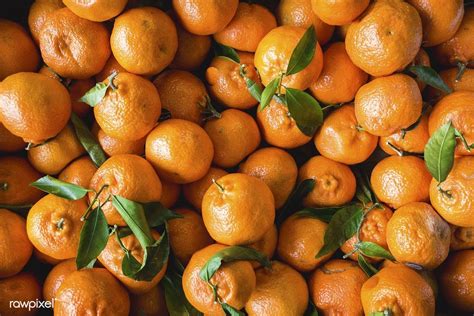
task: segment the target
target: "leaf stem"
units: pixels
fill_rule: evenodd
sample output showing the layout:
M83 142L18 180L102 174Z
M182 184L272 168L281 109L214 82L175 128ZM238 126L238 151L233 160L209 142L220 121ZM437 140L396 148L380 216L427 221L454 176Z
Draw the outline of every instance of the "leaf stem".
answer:
M220 184L214 179L212 179L213 184L215 184L218 188L221 193L224 193L225 191L224 187Z
M457 68L458 66L458 71L455 78L455 82L459 82L461 80L464 73L467 67L466 63L464 63L459 60L456 62Z
M7 182L3 182L1 183L0 184L0 190L3 191L7 191L9 186Z
M84 214L81 218L81 221L85 221L90 213L90 212L94 206L103 190L109 186L108 184L104 184L97 193L96 191L95 194L94 198L87 208L85 213ZM99 202L99 206L103 206L100 204ZM108 199L108 197L106 201L107 203Z
M405 152L394 145L389 141L386 142L386 143L390 148L396 152L398 156L402 157L405 156Z

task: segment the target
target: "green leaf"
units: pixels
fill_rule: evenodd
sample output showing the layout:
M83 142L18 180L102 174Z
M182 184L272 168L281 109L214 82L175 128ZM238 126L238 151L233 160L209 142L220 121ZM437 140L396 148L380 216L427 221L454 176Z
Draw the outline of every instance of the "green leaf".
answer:
M30 183L30 186L34 187L42 191L70 200L78 200L84 197L90 190L84 188L80 186L62 181L48 175L47 175L39 179L34 182Z
M380 312L373 312L369 315L372 316L392 316L393 314L393 312L389 309L385 309L384 311Z
M95 261L107 244L109 236L109 233L107 221L103 212L99 205L97 208L93 209L87 218L81 230L79 245L76 261L77 269L81 269L88 266Z
M315 183L315 179L306 179L299 183L290 195L285 203L280 210L277 215L276 222L278 226L288 217L292 214L292 211L296 209L301 203L302 199L314 189Z
M424 149L424 157L427 168L433 177L440 183L446 179L454 164L454 155L456 144L455 130L450 122L442 126L437 130L434 133L430 138Z
M241 64L240 67L239 71L241 76L244 80L246 84L248 90L251 95L259 102L261 102L262 90L259 84L247 77L244 64Z
M361 268L368 277L371 277L377 273L378 271L374 266L367 262L363 255L359 254L358 257L358 263Z
M364 218L364 212L363 207L359 204L353 204L342 208L335 213L330 222L326 230L324 238L324 245L320 250L316 256L317 259L336 250L346 241L356 234Z
M297 89L286 88L286 92L285 97L289 112L291 116L295 121L299 129L307 136L312 136L323 121L323 113L319 104L312 96L305 92Z
M448 94L454 91L448 86L434 69L430 67L421 65L416 65L408 68L408 70L417 76L417 78L428 85L429 85Z
M98 82L95 86L85 93L78 101L83 102L87 104L92 107L94 107L104 98L108 88L110 87L114 88L113 82L114 78L118 75L118 72L113 72L107 79L102 82Z
M330 222L330 221L336 212L342 208L343 207L326 207L324 208L305 208L299 211L294 214L295 216L304 217L308 217L312 218L319 219L325 222Z
M77 136L79 141L88 153L91 159L98 168L105 162L107 158L105 153L97 141L82 120L73 112L71 115L71 121L74 127Z
M364 204L373 203L377 203L379 202L371 187L370 180L366 172L359 168L354 168L353 171L357 181L356 197L360 202Z
M254 260L259 262L262 266L266 267L270 267L270 262L267 257L256 250L252 248L240 246L231 246L219 251L212 256L206 263L202 268L199 274L201 278L205 281L209 282L215 272L219 269L223 262L230 262L240 260Z
M319 316L319 314L316 307L312 301L310 300L308 304L307 310L305 311L304 316Z
M183 216L172 211L164 206L159 202L151 202L143 204L143 206L148 225L150 227L157 227L164 224L167 221L172 219L183 218Z
M289 75L295 74L301 71L308 66L311 62L315 54L316 44L317 42L316 33L313 25L311 25L305 32L293 51L288 64L287 69L285 74L288 76Z
M216 56L225 57L236 63L240 64L240 58L236 51L232 48L228 46L215 42L215 54Z
M223 302L221 303L220 303L224 311L226 316L242 316L246 315L245 313L238 310L237 310L231 306Z
M384 248L377 244L372 242L362 241L360 241L356 246L360 251L363 255L370 257L381 258L387 259L393 261L395 260L391 253Z
M261 95L261 99L259 107L259 111L262 111L270 102L272 98L275 94L279 86L281 81L281 77L276 77L278 78L275 78L266 86Z
M173 271L168 270L165 276L161 282L164 288L166 304L170 316L197 316L202 314L193 307L187 300L184 294L182 287L182 276L177 273Z

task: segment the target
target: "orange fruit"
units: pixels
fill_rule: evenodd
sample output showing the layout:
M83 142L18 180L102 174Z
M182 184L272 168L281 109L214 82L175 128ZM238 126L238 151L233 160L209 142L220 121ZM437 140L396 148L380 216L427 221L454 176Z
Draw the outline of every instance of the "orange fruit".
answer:
M389 143L394 146L398 149L403 152L412 153L416 153L420 154L424 152L424 148L428 141L430 136L428 126L428 115L422 115L421 119L414 129L408 131L404 131L400 130L389 136L380 137L379 141L379 145L381 149L385 152L390 155L396 155L397 153L394 149L389 146Z
M404 205L396 210L388 222L386 229L386 237L388 246L390 251L397 261L403 263L413 263L427 269L432 270L439 266L448 256L451 234L449 226L436 212L429 204L420 202L412 202Z
M285 220L282 224L279 231L277 250L278 255L281 260L290 265L297 270L301 272L308 272L313 270L331 257L333 253L328 254L316 259L316 256L324 244L324 237L328 224L318 219L307 217L300 217L296 215L292 215Z
M330 25L343 25L351 23L353 21L364 12L369 5L370 0L335 0L337 1L329 0L311 0L311 4L314 12L322 21Z
M96 166L88 156L84 156L75 160L71 163L59 174L58 178L59 180L75 184L81 186L85 188L89 188L90 181L97 170Z
M61 262L54 266L48 274L44 282L43 289L43 298L48 301L51 301L56 298L56 295L58 290L64 281L69 275L77 270L75 259L69 259Z
M121 66L130 72L142 75L153 75L159 73L171 63L178 48L178 39L175 25L171 18L164 12L159 9L152 7L141 7L128 10L115 19L114 25L110 39L112 51L114 56Z
M171 208L177 202L180 195L181 189L181 185L166 181L162 181L162 195L160 201L160 203L164 206L168 208Z
M86 213L87 205L84 198L76 201L63 199L52 194L48 194L33 205L28 214L26 223L28 237L35 248L41 252L55 259L67 259L76 257L78 249L80 234L83 224L81 217Z
M223 176L229 174L224 170L219 168L211 167L208 171L205 176L194 182L188 183L183 186L183 194L187 202L189 202L197 211L201 212L202 200L204 195L208 189L213 183L213 181L216 181Z
M334 259L327 262L312 272L308 284L312 300L318 310L326 315L352 315L354 316L363 315L363 310L360 296L362 285L367 281L368 277L356 263L349 260Z
M276 226L277 225L273 225L264 235L261 239L251 244L246 246L256 250L267 257L269 259L273 258L274 254L276 250L278 238L278 230ZM257 261L253 261L252 264L253 267L256 268L260 267L262 265Z
M23 272L21 273L6 279L0 279L0 313L5 316L15 315L16 316L32 316L37 314L37 310L28 308L23 305L15 307L16 304L11 302L18 301L24 304L23 302L41 300L41 286L36 278L33 274Z
M127 4L127 0L97 0L89 3L78 0L63 0L64 4L74 13L80 17L89 20L98 22L102 22L111 19L120 14Z
M40 143L57 135L66 125L69 119L71 111L71 103L69 94L65 87L59 82L44 75L33 73L22 72L12 75L5 79L0 84L0 102L3 106L0 109L0 120L7 129L13 134L22 138L27 142Z
M291 155L282 149L271 147L270 147L257 150L248 157L247 160L240 165L239 170L242 173L259 178L266 183L272 192L275 200L275 206L277 209L283 206L295 186L298 172L298 169L295 161Z
M33 250L33 254L34 256L39 262L44 263L51 265L56 265L65 260L56 259L49 256L39 251L38 249L34 248Z
M10 277L20 272L29 260L32 254L33 247L28 239L26 232L26 222L22 217L6 209L0 209L0 238L2 241L2 246L0 249L0 278Z
M157 285L149 291L143 294L130 294L130 316L164 316L168 315L168 311L166 305L164 292L161 286Z
M404 68L413 60L418 52L422 42L422 25L420 16L414 7L404 1L394 0L384 0L373 2L362 16L351 24L348 29L345 40L347 52L354 64L372 76L385 76Z
M0 81L13 74L20 72L35 72L39 63L39 56L37 48L27 32L23 28L22 26L14 22L8 20L0 19L0 33L3 35L0 39Z
M117 75L112 81L115 88L109 88L104 97L94 108L94 115L97 122L101 128L106 134L119 139L131 141L138 140L146 136L156 124L161 113L161 102L157 91L154 85L149 81L139 76L130 73L122 72Z
M63 85L67 87L67 85L71 83L71 79L66 79L61 77L48 66L44 64L43 64L38 72L40 74L42 74L48 77L56 80L63 84ZM72 99L71 102L72 104Z
M425 316L434 315L435 311L435 300L432 288L418 273L403 265L397 265L388 267L382 269L363 284L361 292L361 299L365 314L368 315L375 312L382 312L386 309L394 315L419 316Z
M76 135L74 128L68 124L57 136L43 144L29 149L28 152L28 159L35 169L42 173L47 174L56 175L68 165L72 161L83 154L85 150Z
M179 70L169 70L161 73L153 82L159 94L163 109L167 109L171 113L171 117L175 119L181 119L190 121L195 123L201 125L203 117L203 112L207 106L208 96L204 83L197 77L190 72Z
M312 24L315 28L318 42L322 45L326 44L332 37L334 30L334 26L324 23L314 12L311 5L311 0L281 0L276 10L276 15L279 25L290 25L307 28Z
M223 168L227 168L235 166L251 153L256 150L260 143L261 138L258 127L252 116L242 111L234 109L229 109L222 112L220 118L212 119L205 123L204 129L210 137L214 147L214 152L213 163L218 166Z
M256 282L256 277L250 262L246 261L233 261L235 262L223 263L210 280L210 283L217 287L217 295L222 301L238 310L242 309L246 304L255 288ZM222 308L215 298L212 290L206 282L200 278L199 273L207 261L216 253L228 247L217 243L195 252L183 273L182 282L184 293L188 301L198 310L203 313L210 315L224 315Z
M414 59L411 63L410 66L415 66L419 65L429 67L431 67L431 62L430 57L426 51L422 48L421 47ZM416 78L417 83L420 90L421 91L425 90L426 85L420 78Z
M390 156L377 163L372 172L370 181L374 192L380 201L386 203L391 207L396 209L410 202L423 202L429 200L429 187L432 177L427 168L423 160L414 156Z
M241 51L251 52L255 52L260 41L268 32L277 27L277 23L275 17L268 9L261 5L242 2L240 2L233 18L224 28L213 35L214 38L217 42Z
M328 115L314 137L314 144L319 153L325 157L338 162L348 164L356 164L365 161L373 152L377 146L378 137L371 134L361 129L356 118L353 104L347 104L335 110Z
M245 306L245 310L249 316L266 315L280 316L295 315L303 315L307 307L308 301L308 289L305 281L301 274L296 271L289 266L283 263L273 260L271 268L261 268L256 271L256 287Z
M172 220L168 223L170 246L173 253L180 263L182 263L185 267L195 252L213 243L214 242L209 235L205 227L201 216L196 212L188 208L179 208L173 211L176 213L183 216L183 218L177 218Z
M236 173L232 173L224 176L214 182L205 193L202 203L202 214L204 223L211 237L218 242L228 245L245 245L253 243L261 239L268 230L272 227L275 217L275 209L273 196L269 188L262 180L244 174Z
M99 82L105 81L107 78L115 72L118 73L123 72L127 72L118 62L115 58L114 55L111 54L109 58L104 66L100 72L95 76L96 81Z
M439 186L437 181L433 179L430 186L429 193L431 203L436 210L448 223L463 227L473 227L472 219L474 215L474 206L471 202L474 196L473 176L474 168L474 157L462 157L455 159L454 165L446 180L442 182ZM443 193L440 189L444 191Z
M459 250L470 249L474 248L474 227L458 227L451 224L451 239L450 250Z
M76 315L90 315L99 314L106 315L127 316L130 309L130 301L128 293L112 275L106 269L100 268L93 268L72 272L64 281L57 291L54 309L54 313L59 316L75 314Z
M345 103L353 100L357 92L362 85L366 83L368 76L365 72L353 64L346 52L345 47L343 42L335 42L330 45L324 53L323 66L320 76L311 84L310 89L311 93L320 101L327 104L336 103Z
M184 29L180 24L176 24L178 40L178 48L170 67L170 68L190 71L199 68L204 62L211 48L211 37L207 35L198 35L190 33Z
M471 128L474 123L474 91L457 91L442 98L434 107L429 118L429 132L432 136L434 132L443 125L449 122L464 136L468 144L472 144L474 141L474 130ZM459 139L456 148L456 155L474 155L474 151L466 149Z
M111 236L108 241L107 245L101 253L98 258L101 264L128 289L131 293L138 294L146 293L156 286L163 277L166 271L167 263L165 263L161 270L155 275L151 281L141 281L135 280L125 275L122 270L122 262L125 256L125 253L117 240L117 236ZM138 262L142 263L144 255L144 251L137 238L133 234L125 237L121 238L123 244L132 254ZM152 235L155 240L159 240L160 235L157 231L151 231Z
M211 35L224 29L231 21L237 11L239 1L237 0L207 1L209 0L194 0L190 2L187 0L173 0L172 2L173 8L181 25L190 33L198 35Z
M469 91L474 92L474 69L467 68L459 80L456 80L458 68L448 68L450 69L443 70L439 72L440 76L447 85L454 91L466 90ZM428 86L427 90L427 94L428 100L437 100L442 97L446 95L446 93L437 89Z
M29 184L41 177L41 174L33 168L27 160L21 157L11 156L0 157L0 204L17 205L33 204L45 194L37 189L30 186Z
M274 79L278 77L287 70L288 63L297 44L305 32L305 28L287 25L285 25L273 29L261 40L255 52L254 63L260 75L262 83L266 86ZM284 94L285 87L303 90L307 89L313 81L317 79L321 72L323 64L323 58L322 49L317 42L314 56L309 65L301 71L295 74L284 77L282 81L282 91Z
M37 44L39 42L39 38L40 32L45 20L48 18L48 14L56 10L64 7L62 0L35 0L32 4L29 10L28 15L28 23L29 29L34 40Z
M21 150L25 148L27 146L26 145L22 139L23 138L13 135L1 122L0 125L0 152L16 152Z
M161 182L150 163L140 156L128 154L114 156L105 161L98 169L92 178L90 182L89 188L94 191L89 193L89 202L92 202L101 188L105 186L98 198L98 202L101 203L102 209L110 225L127 226L124 220L112 204L110 195L117 195L130 200L141 203L155 202L160 200L162 192L162 187Z
M205 73L205 75L208 85L210 94L221 104L234 108L241 109L249 109L256 105L258 102L249 92L244 78L241 74L241 71L244 72L246 77L250 79L262 88L262 85L257 71L253 63L254 58L253 54L249 53L239 52L240 64L236 63L228 58L220 56L213 58Z
M101 71L110 55L109 33L104 25L81 18L67 8L63 8L51 12L44 21L39 34L39 44L43 61L62 77L74 79L85 79L95 75Z
M70 93L71 99L72 111L82 118L86 117L91 110L91 107L85 103L80 101L80 98L95 85L95 80L88 78L89 79L76 80L72 81L68 88Z
M474 260L474 250L465 250L463 251L455 252L450 255L439 271L439 280L441 293L447 303L455 309L471 313L474 312Z
M422 97L418 86L415 80L408 76L403 74L395 74L387 77L377 78L362 86L358 91L355 97L355 112L357 120L366 131L374 135L381 136L388 136L403 128L407 128L416 122L421 115L422 109Z
M329 159L322 156L314 156L301 166L299 170L298 181L300 182L306 179L315 179L315 184L314 189L303 199L303 204L308 207L331 206L343 205L351 201L355 193L356 187L356 180L354 175L349 167L341 163Z
M257 111L256 119L258 123L264 140L271 145L286 149L290 149L298 147L308 143L311 139L311 137L304 134L298 127L294 119L290 115L287 106L273 99L272 99L267 107L261 111Z
M198 125L189 121L178 119L170 119L160 123L156 128L151 131L146 140L146 158L153 166L159 175L165 180L175 183L188 183L196 181L204 176L209 170L214 154L214 150L212 142L210 138L203 129Z
M105 133L98 125L99 124L94 124L92 128L92 132L96 138L104 152L109 156L124 154L143 155L145 151L145 147L146 137L141 138L137 140L125 140L111 136Z

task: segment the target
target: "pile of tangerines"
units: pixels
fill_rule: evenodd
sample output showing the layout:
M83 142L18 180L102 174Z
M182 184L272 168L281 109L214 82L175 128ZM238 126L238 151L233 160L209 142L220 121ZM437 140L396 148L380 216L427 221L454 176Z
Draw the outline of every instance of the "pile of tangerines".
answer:
M0 19L0 315L125 315L377 315L473 315L474 307L474 68L474 8L461 0L289 0L274 1L200 0L149 1L137 0L36 0L29 6L27 22ZM52 302L53 310L39 310L17 302Z

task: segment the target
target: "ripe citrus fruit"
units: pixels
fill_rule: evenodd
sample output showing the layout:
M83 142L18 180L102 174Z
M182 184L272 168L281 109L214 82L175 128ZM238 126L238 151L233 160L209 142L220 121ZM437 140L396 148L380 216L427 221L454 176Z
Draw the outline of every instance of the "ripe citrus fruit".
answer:
M97 0L90 2L86 2L79 0L63 0L64 4L74 13L80 17L87 19L92 21L101 22L108 20L120 14L127 4L127 0Z
M0 314L7 316L13 315L18 316L33 316L37 314L37 309L31 309L22 305L18 308L12 308L12 302L15 301L24 302L40 300L41 298L41 286L34 274L22 272L14 276L0 280Z
M93 124L92 132L96 138L104 152L109 156L125 154L144 155L145 147L146 137L141 138L137 140L126 140L114 137L107 134L97 125L99 124Z
M168 315L168 310L166 304L164 291L160 285L157 285L149 291L145 293L141 294L130 294L130 316L153 316Z
M190 33L183 28L179 23L176 24L178 40L178 48L170 67L170 68L190 71L199 68L204 62L211 48L211 37L206 35L198 35Z
M422 115L417 125L412 129L408 131L400 130L389 136L380 137L379 141L379 145L381 149L390 155L394 155L398 154L390 145L403 152L410 153L420 154L424 152L424 148L428 141L430 136L428 126L428 115Z
M451 224L451 239L450 250L461 250L474 248L474 227L458 227Z
M67 277L73 272L77 270L75 259L68 259L61 262L54 266L48 274L44 282L43 287L43 299L50 301L56 298L56 294L59 288Z
M268 230L261 239L251 244L247 245L247 247L252 248L264 255L269 259L273 258L274 254L276 250L278 237L278 230L275 224L273 227ZM262 265L257 261L252 261L252 266L256 269Z
M35 0L32 4L29 10L28 15L28 23L29 29L33 38L36 43L39 43L39 37L41 29L45 21L50 13L56 10L64 7L62 0Z
M75 160L71 163L59 174L58 179L67 182L75 184L81 186L85 188L89 188L90 181L97 170L96 166L88 156L84 156Z
M26 145L22 138L14 135L1 123L0 124L0 151L3 152L16 152L21 150L25 148L27 146Z
M311 0L311 4L314 12L322 21L330 25L344 25L349 24L365 11L369 4L370 0Z
M180 195L181 189L181 185L167 181L163 180L162 183L162 195L160 201L160 203L164 206L168 208L172 208L176 203L177 202Z
M204 195L208 189L213 183L213 181L216 181L223 176L229 174L224 170L219 168L211 167L208 171L205 176L194 182L188 183L183 186L183 193L186 200L197 210L201 213L202 200Z

